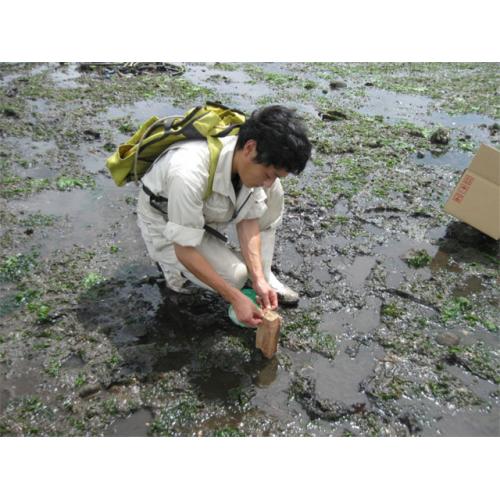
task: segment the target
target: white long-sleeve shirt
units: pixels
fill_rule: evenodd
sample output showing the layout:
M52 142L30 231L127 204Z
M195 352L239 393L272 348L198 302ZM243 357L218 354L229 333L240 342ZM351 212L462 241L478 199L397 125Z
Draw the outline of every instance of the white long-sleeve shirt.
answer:
M208 184L210 155L206 140L196 140L183 142L171 147L168 153L159 159L151 170L142 179L143 184L156 194L168 199L168 222L164 219L163 215L146 203L139 203L138 209L139 217L156 226L156 236L162 235L165 241L155 242L160 246L176 243L183 246L198 246L201 242L205 231L202 227L206 224L222 232L230 221L237 223L242 220L260 218L267 209L266 202L267 197L263 188L249 188L242 185L237 198L231 180L232 161L237 139L236 135L220 139L223 145L219 158L213 182L213 192L207 200L203 200Z

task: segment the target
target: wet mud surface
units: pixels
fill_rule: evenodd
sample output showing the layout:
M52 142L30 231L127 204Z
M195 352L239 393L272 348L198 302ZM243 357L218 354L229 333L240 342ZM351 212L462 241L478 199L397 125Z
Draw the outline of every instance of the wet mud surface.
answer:
M139 70L52 64L0 64L0 436L500 436L499 387L498 243L443 212L443 205L481 141L499 147L498 64L186 64L181 75L150 67ZM254 348L255 332L231 324L225 302L206 291L189 298L168 292L146 253L135 219L136 186L116 187L105 170L105 158L148 117L175 114L207 100L217 100L247 112L263 104L280 103L297 108L306 121L314 147L313 160L301 177L285 179L286 214L278 235L274 267L277 276L302 294L298 308L280 310L284 320L278 355L268 361Z

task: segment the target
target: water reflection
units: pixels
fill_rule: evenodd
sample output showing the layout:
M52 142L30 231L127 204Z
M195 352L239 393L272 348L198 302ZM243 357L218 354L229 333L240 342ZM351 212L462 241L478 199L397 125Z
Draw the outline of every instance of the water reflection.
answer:
M188 379L190 385L200 398L210 400L238 400L243 393L251 392L255 382L259 387L270 386L275 379L278 367L278 359L265 360L255 346L255 331L234 326L227 317L227 304L215 294L201 290L193 296L179 295L166 290L158 279L139 280L115 278L82 295L79 308L79 319L87 329L100 329L118 349L121 359L120 372L123 377L136 377L145 381L158 379L163 374L168 372L180 374Z
M265 360L263 366L257 374L255 378L255 382L258 387L267 387L271 385L276 379L279 365L278 358L275 356L269 360Z

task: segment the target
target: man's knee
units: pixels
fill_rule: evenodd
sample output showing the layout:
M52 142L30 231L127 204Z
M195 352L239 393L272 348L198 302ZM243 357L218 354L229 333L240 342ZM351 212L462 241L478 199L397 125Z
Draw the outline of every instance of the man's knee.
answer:
M239 289L243 288L248 279L248 273L247 266L243 262L239 262L234 265L232 271L232 275L231 277L233 282L232 285Z

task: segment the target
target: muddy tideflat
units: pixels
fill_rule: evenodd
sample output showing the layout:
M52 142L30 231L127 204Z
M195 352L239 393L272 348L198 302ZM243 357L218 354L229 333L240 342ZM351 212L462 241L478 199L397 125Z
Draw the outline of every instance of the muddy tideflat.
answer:
M45 64L0 64L0 252L0 436L98 436L102 435L197 436L409 436L499 436L498 243L444 213L441 207L482 141L498 148L500 111L496 89L499 64L349 64L345 63L187 64L176 74L149 67L135 73L118 68L49 63ZM255 347L255 332L234 326L227 317L227 304L205 291L191 298L168 294L143 245L135 219L136 186L116 188L105 169L105 158L148 117L176 114L211 99L250 113L257 106L278 103L295 107L306 120L314 147L313 158L301 177L285 179L286 213L278 235L275 271L302 294L297 309L279 309L283 320L277 357L266 361ZM442 128L447 141L430 140Z

